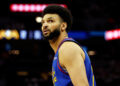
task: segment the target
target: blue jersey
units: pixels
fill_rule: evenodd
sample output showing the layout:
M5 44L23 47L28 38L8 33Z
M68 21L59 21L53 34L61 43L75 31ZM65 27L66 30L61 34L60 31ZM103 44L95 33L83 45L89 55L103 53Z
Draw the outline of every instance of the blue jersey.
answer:
M78 42L77 42L73 39L71 38L67 38L63 40L59 46L57 51L54 57L54 58L52 66L52 77L54 86L73 86L72 82L69 75L68 74L66 70L65 72L65 68L64 70L59 63L59 58L58 60L59 56L58 58L58 52L61 45L66 41L71 41L77 43L79 45ZM86 71L87 78L89 83L89 86L96 86L96 84L93 72L91 65L91 63L88 55L86 51L83 49L83 50L85 54L85 58L84 62Z

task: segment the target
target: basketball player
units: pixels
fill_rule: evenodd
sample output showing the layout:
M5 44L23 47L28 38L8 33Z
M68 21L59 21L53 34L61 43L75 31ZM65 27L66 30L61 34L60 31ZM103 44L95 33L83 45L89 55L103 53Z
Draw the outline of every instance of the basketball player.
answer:
M74 39L68 37L68 32L71 27L72 23L72 17L70 11L66 8L56 5L51 5L47 7L46 7L43 12L42 15L42 33L44 37L44 38L48 39L49 43L53 50L54 50L55 54L52 66L52 77L54 86L96 86L95 81L94 75L92 70L91 63L89 57L86 52L81 47Z

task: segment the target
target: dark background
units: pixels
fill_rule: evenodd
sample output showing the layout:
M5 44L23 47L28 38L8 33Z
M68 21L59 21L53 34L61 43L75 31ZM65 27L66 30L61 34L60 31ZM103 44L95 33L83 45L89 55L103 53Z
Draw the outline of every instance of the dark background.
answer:
M3 0L5 1L0 1L0 29L5 29L28 30L26 31L33 30L40 30L42 24L36 23L35 18L37 16L42 14L40 13L19 13L21 12L14 13L10 12L9 7L10 4L15 3L31 3L48 4L53 3L66 4L70 10L73 16L73 24L72 29L71 31L75 30L86 31L86 32L93 31L105 31L120 28L120 18L119 5L120 3L118 1L96 0ZM54 54L48 42L44 40L0 40L0 86L52 86L51 73L52 57L53 59ZM89 51L94 51L96 55L90 55L91 63L93 67L94 72L97 84L97 86L120 86L119 82L120 80L120 70L119 66L120 56L119 50L120 48L120 41L119 39L115 40L107 41L102 37L94 37L84 40L77 40L81 45L86 46L89 55ZM10 46L9 50L6 49L6 46Z

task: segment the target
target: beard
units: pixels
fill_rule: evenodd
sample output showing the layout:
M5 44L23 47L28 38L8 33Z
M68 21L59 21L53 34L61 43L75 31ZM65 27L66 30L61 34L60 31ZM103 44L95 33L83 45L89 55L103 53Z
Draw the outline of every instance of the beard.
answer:
M49 29L49 31L50 32L46 37L43 33L43 37L48 40L51 40L59 37L60 33L60 28L55 29L52 33Z

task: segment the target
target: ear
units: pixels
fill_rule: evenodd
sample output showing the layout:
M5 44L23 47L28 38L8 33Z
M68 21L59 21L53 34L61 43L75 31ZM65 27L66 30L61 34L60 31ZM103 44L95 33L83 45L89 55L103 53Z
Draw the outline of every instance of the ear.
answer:
M67 27L67 23L65 22L64 21L61 25L61 31L65 31Z

